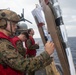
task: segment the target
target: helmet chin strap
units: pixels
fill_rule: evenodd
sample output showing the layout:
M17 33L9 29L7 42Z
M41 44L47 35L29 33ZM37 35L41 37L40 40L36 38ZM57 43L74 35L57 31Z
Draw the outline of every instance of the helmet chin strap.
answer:
M12 28L12 24L10 20L10 31L12 37L13 35Z
M10 20L10 30L4 29L7 31L11 34L12 37L13 35L12 28L12 24Z

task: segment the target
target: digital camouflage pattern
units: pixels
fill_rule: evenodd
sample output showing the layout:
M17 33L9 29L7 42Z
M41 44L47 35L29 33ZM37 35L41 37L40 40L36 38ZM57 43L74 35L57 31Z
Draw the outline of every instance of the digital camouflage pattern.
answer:
M23 46L23 45L22 41L17 41L16 45L17 49L18 52L24 57L25 57L26 51L26 50Z
M32 50L33 49L39 49L39 45L36 44L32 45L32 42L29 38L26 42L26 44L28 48L28 49Z
M20 54L17 52L16 51L12 44L10 44L12 43L5 39L0 39L0 64L7 64L8 65L12 68L16 70L18 70L22 72L27 71L34 71L40 69L40 67L44 67L44 64L42 64L49 60L51 60L50 57L46 51L45 51L38 56L33 58L25 58Z
M9 10L5 9L1 9L3 10L0 10L0 19L4 19L15 22L19 22L20 20L20 18L18 14L16 14L16 12Z
M17 41L16 45L17 47L18 52L23 56L25 57L26 52L21 41ZM42 68L45 67L51 63L52 61L52 57L50 58L51 60L48 60L45 62L43 67L40 67L40 69L44 69ZM28 75L34 75L34 72L28 72ZM31 40L28 40L28 46L29 44L30 42L31 44ZM32 47L33 49L36 48L36 46L34 47L35 46ZM52 71L51 69L51 74L54 75ZM38 49L38 44L37 47ZM26 75L26 73L24 74Z
M1 9L3 10L0 10L0 27L3 26L7 25L6 24L7 19L9 21L15 22L19 22L20 20L20 19L19 15L14 12L10 10L5 9Z

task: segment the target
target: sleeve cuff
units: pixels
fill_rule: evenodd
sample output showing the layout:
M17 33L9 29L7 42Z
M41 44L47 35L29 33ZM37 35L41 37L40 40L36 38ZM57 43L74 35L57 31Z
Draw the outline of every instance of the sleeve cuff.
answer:
M46 60L50 59L50 55L45 51L40 55L42 56L44 60Z

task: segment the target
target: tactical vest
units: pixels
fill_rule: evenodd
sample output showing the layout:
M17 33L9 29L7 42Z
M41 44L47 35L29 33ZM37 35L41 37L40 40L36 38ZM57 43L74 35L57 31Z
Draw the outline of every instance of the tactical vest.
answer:
M5 66L0 63L0 75L22 75L24 74L20 72L13 69L7 65L5 63L6 67L3 67ZM11 38L8 36L7 36L1 32L0 33L0 38L5 39L6 39L12 43L13 42Z

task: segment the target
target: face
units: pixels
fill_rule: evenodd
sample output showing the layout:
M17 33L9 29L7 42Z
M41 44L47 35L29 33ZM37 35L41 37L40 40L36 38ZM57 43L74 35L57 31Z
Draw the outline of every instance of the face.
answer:
M23 38L20 40L25 41L27 39L25 35L20 36Z
M34 30L32 28L30 34L34 35Z
M8 23L7 21L7 25L6 29L11 32L11 27L12 29L12 33L15 33L17 28L17 24L16 26L17 23L11 22L11 26L9 21Z

